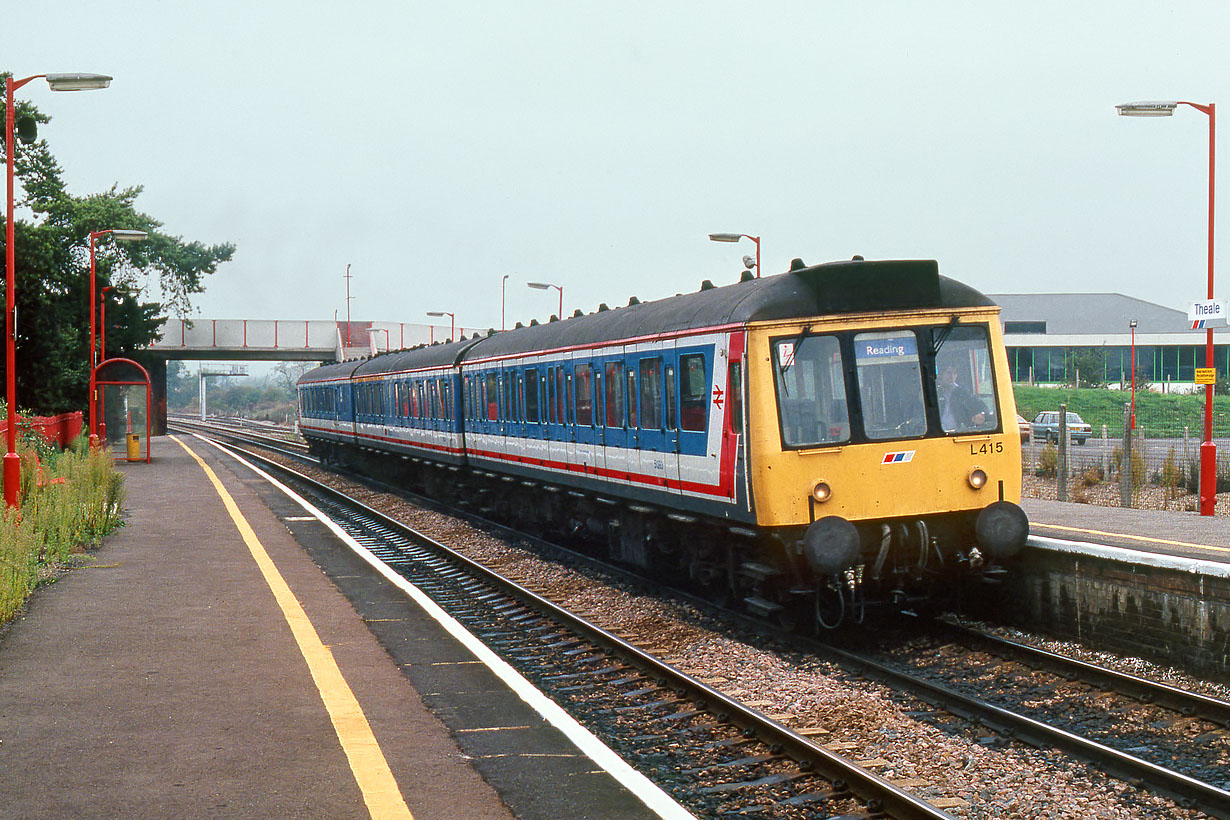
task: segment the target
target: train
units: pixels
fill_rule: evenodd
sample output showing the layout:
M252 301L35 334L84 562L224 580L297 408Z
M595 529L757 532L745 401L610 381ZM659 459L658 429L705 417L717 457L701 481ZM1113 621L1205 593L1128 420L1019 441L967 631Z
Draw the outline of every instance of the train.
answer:
M717 287L707 280L694 292L587 313L321 366L298 381L299 430L321 461L381 472L430 495L446 495L492 518L580 543L657 581L686 586L717 601L802 630L830 630L880 612L935 612L971 583L998 583L1027 539L1029 522L1021 507L1021 447L998 306L978 290L941 274L935 260L854 260L809 265L796 258L787 271Z

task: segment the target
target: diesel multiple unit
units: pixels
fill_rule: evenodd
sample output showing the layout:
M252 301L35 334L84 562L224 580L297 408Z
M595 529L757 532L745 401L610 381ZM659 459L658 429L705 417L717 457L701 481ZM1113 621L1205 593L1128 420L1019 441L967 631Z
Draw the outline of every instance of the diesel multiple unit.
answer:
M996 305L976 290L940 275L935 261L855 261L809 266L796 259L789 272L678 296L496 333L320 367L299 380L300 429L316 453L327 460L375 469L396 465L398 478L429 492L450 494L500 519L597 545L613 559L788 622L832 627L869 609L923 609L941 602L961 581L993 574L1023 546L1029 526L1018 504L1021 480L1020 438Z

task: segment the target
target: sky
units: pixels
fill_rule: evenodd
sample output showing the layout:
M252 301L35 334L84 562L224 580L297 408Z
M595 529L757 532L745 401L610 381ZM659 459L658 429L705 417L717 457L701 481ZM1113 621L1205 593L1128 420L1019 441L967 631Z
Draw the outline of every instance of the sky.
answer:
M1118 117L1114 104L1138 100L1230 101L1230 5L1221 0L1182 2L914 2L550 0L414 2L63 0L6 8L1 68L17 75L93 71L115 77L107 91L54 94L39 80L18 92L54 119L41 128L76 195L142 184L138 207L185 241L236 244L236 251L194 299L194 315L205 318L345 319L348 264L353 319L427 323L426 311L450 311L467 331L507 325L556 313L559 294L526 288L530 280L561 285L566 313L653 299L737 280L753 243L710 243L709 232L760 235L765 275L785 271L796 256L810 264L843 259L934 258L943 273L989 293L1116 292L1180 309L1207 294L1208 116L1186 106L1167 119ZM1224 216L1218 219L1216 269L1228 259Z

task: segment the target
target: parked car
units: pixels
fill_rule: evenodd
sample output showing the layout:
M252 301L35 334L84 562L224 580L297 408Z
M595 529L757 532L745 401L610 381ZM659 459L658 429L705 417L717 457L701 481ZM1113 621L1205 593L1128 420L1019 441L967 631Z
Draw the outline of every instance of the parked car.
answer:
M1019 414L1016 415L1016 416L1022 443L1027 443L1031 440L1032 424Z
M1059 411L1042 411L1032 421L1032 435L1037 438L1042 437L1049 443L1057 443L1059 439ZM1069 436L1076 444L1084 444L1092 434L1092 426L1084 421L1075 412L1067 411L1066 416L1066 423Z

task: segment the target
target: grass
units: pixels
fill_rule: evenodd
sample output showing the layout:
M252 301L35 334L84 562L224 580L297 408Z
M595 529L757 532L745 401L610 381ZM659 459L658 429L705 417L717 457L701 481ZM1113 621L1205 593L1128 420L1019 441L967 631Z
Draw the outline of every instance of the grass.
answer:
M1100 435L1101 426L1105 424L1110 438L1123 438L1124 404L1130 402L1131 392L1096 388L1049 388L1013 385L1018 414L1031 421L1039 411L1057 410L1061 403L1066 403L1069 411L1075 412L1094 427L1094 435ZM1197 440L1202 435L1205 399L1203 394L1162 394L1138 389L1136 395L1137 428L1143 428L1150 438L1165 437L1182 438L1185 431ZM1230 396L1215 395L1213 411L1214 437L1230 436Z
M26 439L18 448L22 459L22 481L21 504L16 510L6 510L0 520L0 624L8 622L20 611L26 599L40 584L54 579L61 568L68 565L120 525L119 513L124 499L123 475L115 469L111 452L104 449L90 450L83 436L67 451L60 453Z

